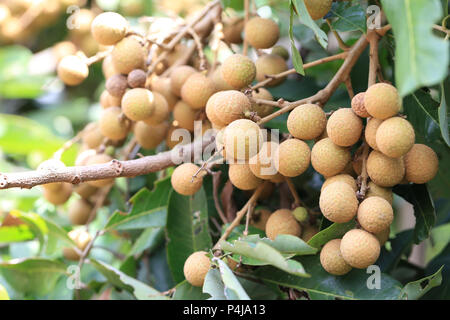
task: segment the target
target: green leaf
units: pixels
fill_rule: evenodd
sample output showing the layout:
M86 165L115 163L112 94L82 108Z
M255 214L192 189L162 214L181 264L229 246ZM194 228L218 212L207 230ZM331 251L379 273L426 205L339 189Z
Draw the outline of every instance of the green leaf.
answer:
M310 28L315 34L317 40L322 47L326 49L326 48L328 44L328 38L326 33L321 29L319 27L314 21L309 14L305 5L304 0L291 0L291 5L294 5L300 17L300 22Z
M297 48L295 44L294 36L293 31L293 23L294 11L294 7L292 2L290 2L290 14L289 31L289 35L291 48L291 52L292 60L294 67L298 74L305 75L305 72L303 66L303 61L298 49Z
M21 224L23 225L13 226L1 226L0 229L0 243L20 242L29 240L34 239L35 235L34 234L30 229L28 225L25 225Z
M365 34L366 30L366 19L365 10L359 4L354 6L349 6L344 1L339 3L333 3L332 7L331 12L333 16L338 18L332 22L331 25L334 30L342 32L355 31L360 31Z
M128 253L128 256L139 254L145 250L148 250L148 254L152 254L155 249L161 244L163 243L164 239L164 228L146 228L141 234L135 241L132 248Z
M48 229L48 237L53 237L64 242L65 243L74 246L75 242L69 237L67 232L62 228L52 221L46 218L42 217L41 217L45 222L46 226Z
M329 241L335 239L342 237L346 232L354 228L357 223L353 220L346 223L334 223L326 229L322 230L311 238L307 243L312 247L319 249Z
M36 258L31 258L27 259L16 259L0 263L0 273L14 290L26 294L45 295L51 291L60 277L66 273L66 267L63 263L46 259Z
M218 263L222 280L224 284L224 292L226 297L230 300L250 300L250 298L240 283L231 270L225 262L217 258L214 260Z
M207 300L225 300L227 299L225 295L225 286L222 280L221 275L219 269L215 268L216 269L210 269L207 274L202 288L203 292L208 294L212 296Z
M442 7L439 0L400 0L394 1L386 0L382 0L383 9L392 28L395 38L396 49L395 56L395 70L396 84L400 94L403 97L422 86L430 86L440 82L444 79L448 71L449 54L448 43L432 33L432 25L442 16Z
M168 263L175 282L179 282L184 279L183 268L185 261L189 255L196 251L203 250L207 250L212 247L212 240L209 233L207 204L205 191L202 187L197 193L192 196L183 196L173 191L169 199L167 222L167 239L168 237L167 251Z
M269 245L283 254L291 256L302 255L311 255L317 253L317 249L309 245L301 239L295 236L289 235L283 234L285 235L278 235L274 241L268 238L264 238L260 239L258 235L251 235L246 238L241 239L242 241L246 241L254 243L261 242L265 243Z
M17 210L14 210L10 212L10 216L11 215L22 220L30 229L37 238L38 238L40 246L40 252L43 250L46 242L46 237L48 233L48 228L45 221L37 214L32 212L28 213L21 212Z
M204 300L208 299L208 294L203 293L201 287L195 287L185 280L184 280L175 287L175 292L173 296L173 299L178 300Z
M450 299L450 242L441 252L440 254L431 260L425 270L425 274L431 274L435 272L441 268L441 266L444 266L442 273L443 280L440 286L431 290L425 295L424 299L445 300Z
M111 266L106 264L103 262L92 259L90 259L90 263L101 273L107 278L110 283L119 288L124 289L134 294L135 297L139 300L166 300L169 298L164 295L158 291L142 282L128 276L122 272Z
M380 268L382 272L389 273L395 269L402 257L411 247L413 243L413 229L409 229L398 233L397 233L393 239L390 239L391 249L387 250L384 246L381 250L381 253L379 258L376 263Z
M237 11L241 11L244 10L244 1L240 0L221 0L222 6L224 8L231 8Z
M442 281L442 271L444 267L443 265L436 273L427 277L411 282L407 283L402 290L400 295L400 299L415 300L419 299L421 297L425 294L431 289L440 285Z
M413 184L409 185L400 185L394 188L393 192L399 195L414 206L414 214L416 218L416 222L414 230L414 236L413 241L417 244L428 238L436 221L436 214L433 201L425 184Z
M447 145L450 146L449 127L448 129L449 124L448 119L447 105L447 101L450 101L450 77L446 77L448 78L441 84L441 100L439 108L438 107L439 123L440 127L442 136Z

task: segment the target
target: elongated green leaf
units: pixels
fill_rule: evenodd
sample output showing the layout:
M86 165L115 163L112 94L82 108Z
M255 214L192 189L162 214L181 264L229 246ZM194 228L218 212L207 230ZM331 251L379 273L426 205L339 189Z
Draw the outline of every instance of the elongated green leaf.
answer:
M48 237L54 237L59 240L63 241L65 243L71 245L75 245L75 242L69 237L67 232L62 228L55 223L48 219L43 217L41 217L45 222L46 226L48 229Z
M352 221L345 223L334 223L326 229L322 230L311 238L307 243L312 247L319 249L329 241L338 238L342 237L346 232L355 227L356 223L353 219Z
M213 269L210 269L207 274L203 285L203 292L208 294L212 296L207 300L226 300L227 298L225 295L225 286L222 280L220 272L217 268Z
M391 246L390 250L388 250L384 247L382 248L380 256L376 263L380 268L382 272L390 273L398 264L401 258L411 247L413 243L413 229L409 229L396 234L394 238L390 240Z
M286 235L278 235L274 241L268 238L264 238L260 239L258 235L252 235L240 240L245 241L256 243L260 241L269 245L285 255L295 256L296 255L309 255L317 253L317 249L311 246L306 243L301 239L295 236L284 234Z
M443 279L442 284L438 287L432 289L427 293L425 294L424 299L442 300L446 300L450 299L450 243L448 243L441 253L430 261L426 267L425 274L431 274L437 272L443 265L442 275Z
M101 273L107 278L110 283L119 288L124 289L134 294L135 297L139 300L167 300L168 298L160 292L149 286L144 283L130 277L115 268L100 261L90 259L90 263Z
M291 52L292 60L295 70L300 74L305 76L305 72L303 66L303 61L301 56L296 46L294 38L293 29L294 7L292 3L291 1L290 6L290 14L289 35L291 48Z
M175 292L173 296L173 299L178 300L204 300L208 299L209 295L207 294L202 292L202 288L200 287L195 287L190 284L185 280L184 280L175 287Z
M443 265L436 273L427 277L411 282L407 283L402 290L400 295L400 299L415 300L419 299L431 289L440 285L442 281L442 271L444 267Z
M320 45L324 48L326 48L328 44L328 38L326 33L321 29L319 27L312 19L305 5L304 0L291 0L291 5L292 3L295 7L300 17L300 22L310 28L315 34L316 38Z
M14 210L10 212L10 216L11 215L22 220L30 229L35 235L38 239L40 244L40 251L42 251L45 245L46 239L48 232L48 228L45 221L37 214L32 212L28 213L21 212L17 210Z
M439 0L400 0L394 1L386 0L382 0L383 9L386 14L388 20L392 26L395 38L396 47L395 58L395 68L396 84L401 96L405 96L422 86L428 86L436 84L442 81L447 74L447 68L449 60L449 51L448 44L442 39L433 34L432 29L433 24L442 16L442 7Z
M28 225L20 225L16 226L1 226L0 229L0 243L19 242L25 241L29 240L34 239L35 235L34 234L30 229Z
M219 259L216 260L219 266L221 277L224 284L224 289L225 295L228 299L233 300L250 300L250 298L236 277L226 263Z
M133 245L133 246L128 254L129 256L139 254L145 250L147 250L150 255L164 240L164 228L148 228L143 231L141 235L137 238Z
M439 119L439 123L441 131L442 137L449 147L450 145L449 128L447 105L450 100L450 77L446 77L448 78L441 84L441 100L440 105L438 111Z
M365 10L358 4L353 6L349 6L347 2L340 2L338 3L333 3L331 11L332 15L337 18L331 24L333 29L337 30L335 31L345 32L358 30L365 34L366 30L366 19Z

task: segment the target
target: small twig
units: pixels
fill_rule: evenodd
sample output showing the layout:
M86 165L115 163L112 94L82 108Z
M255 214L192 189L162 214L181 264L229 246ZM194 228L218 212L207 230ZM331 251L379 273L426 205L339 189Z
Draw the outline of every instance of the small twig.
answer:
M82 130L75 136L71 139L65 142L61 148L56 151L53 155L53 158L59 160L60 160L64 152L71 148L73 145L81 140L84 133L84 130Z
M204 55L202 40L192 27L188 29L189 34L191 34L192 38L193 38L196 45L198 55L200 59L200 63L199 70L202 71L206 69L206 62L205 53Z
M380 39L377 33L375 32L369 32L367 36L370 44L370 48L369 57L370 57L369 66L368 87L376 83L377 72L379 69L378 48L379 39Z
M360 201L364 199L368 188L367 182L368 178L367 167L367 160L369 152L369 146L365 141L362 154L362 166L361 175L357 178L360 182L360 188L358 192L357 190L357 196Z
M219 199L218 192L220 183L221 171L217 171L212 174L213 180L213 196L215 207L221 219L224 224L228 223L228 221L222 209Z
M244 22L244 30L249 20L249 14L250 10L249 5L250 0L244 0L244 9L245 13ZM248 52L248 43L247 38L248 37L244 36L243 49L243 55L246 56Z
M330 20L331 19L326 19L326 21L330 29L333 33L336 39L341 50L346 51L350 49L350 47L345 44L345 43L337 31L333 28L332 27Z
M344 82L348 93L351 100L354 96L354 92L352 84L351 79L349 76Z
M289 177L285 177L285 180L290 191L294 199L294 203L295 207L301 206L302 202L295 187L295 186L292 181Z
M113 48L109 48L109 49L102 51L99 52L93 56L90 57L86 59L86 64L89 66L104 59L105 58L112 52Z
M248 206L245 228L243 234L245 236L249 235L248 234L248 229L251 218L251 216L253 212L254 206L255 204L253 203Z

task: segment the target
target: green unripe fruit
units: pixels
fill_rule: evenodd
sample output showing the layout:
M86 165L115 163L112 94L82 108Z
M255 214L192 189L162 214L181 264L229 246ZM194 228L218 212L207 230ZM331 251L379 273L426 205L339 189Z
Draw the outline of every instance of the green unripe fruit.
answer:
M307 221L308 219L308 212L306 208L302 207L298 207L294 209L292 213L298 222L303 223Z

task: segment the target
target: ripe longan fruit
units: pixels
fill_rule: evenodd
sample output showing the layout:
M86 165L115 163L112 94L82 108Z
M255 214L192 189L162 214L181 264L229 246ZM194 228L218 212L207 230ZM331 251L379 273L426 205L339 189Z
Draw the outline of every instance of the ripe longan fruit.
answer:
M393 201L393 196L392 189L388 188L381 187L377 185L371 181L369 181L368 186L368 191L366 194L365 198L374 197L374 196L383 198L387 201L392 205Z
M154 75L151 79L151 89L153 92L157 92L163 95L168 103L169 109L172 111L175 105L178 101L179 100L177 96L173 93L171 89L170 78L162 78L155 76Z
M177 123L179 127L183 128L192 132L194 131L194 121L196 121L198 114L198 110L196 110L190 107L187 103L182 100L181 100L176 103L176 104L173 111L173 117L174 119Z
M169 107L167 101L163 95L157 92L153 92L154 100L154 110L152 114L149 118L144 119L143 121L150 125L157 125L168 119L170 114Z
M278 235L282 234L286 234L295 236L299 237L301 233L301 226L296 220L291 211L287 209L279 209L272 213L267 221L265 230L267 237L271 239L271 240L275 240Z
M274 46L271 51L271 54L274 54L280 56L285 60L289 60L290 55L288 50L284 47L280 45L276 45L278 46Z
M434 150L427 146L423 144L414 144L410 151L405 155L404 160L406 172L405 176L406 180L413 183L420 184L426 183L434 178L437 173L439 164L437 155Z
M264 104L253 102L250 110L256 112L258 116L262 118L272 113L274 109L274 106L268 104ZM267 89L263 88L258 88L260 89L253 90L252 93L252 98L255 99L260 99L273 101L273 97L269 91Z
M331 274L340 276L346 274L351 271L352 267L343 259L340 249L341 243L341 239L333 239L326 243L322 249L320 253L320 261L322 266L327 272Z
M182 65L177 67L171 72L170 79L171 88L172 92L179 97L181 97L181 89L184 84L189 77L193 74L198 72L192 67L187 65Z
M379 240L380 246L384 246L384 245L389 239L390 231L390 227L387 227L387 228L373 235Z
M61 205L65 203L70 197L72 193L72 185L68 183L62 183L58 189L45 188L44 186L43 191L43 195L46 200L51 203L55 205Z
M192 177L198 172L199 168L198 166L192 163L184 163L177 167L173 172L171 178L171 183L174 190L180 194L188 196L196 193L202 186L204 171L199 172L195 178Z
M113 12L104 12L95 17L91 25L91 32L93 37L99 44L107 46L116 44L116 43L124 38L127 32L129 26L127 20L121 15L117 13Z
M312 226L308 224L307 225L303 227L303 231L301 237L302 240L306 242L307 242L314 236L319 232L319 230L316 226Z
M275 164L275 155L278 151L279 145L273 141L269 141L263 143L260 150L257 155L254 156L250 159L249 164L250 169L255 176L261 179L268 180L285 180L278 172L277 168Z
M362 201L358 208L357 217L358 221L363 229L372 233L378 233L384 230L390 226L394 218L392 206L390 205L388 201L380 197L374 196L366 199Z
M123 113L131 120L136 121L144 120L150 118L154 112L155 106L155 99L154 95L150 90L142 88L136 88L127 91L124 95L121 102L122 108Z
M370 118L367 122L365 130L365 139L366 141L372 149L379 151L379 149L376 142L376 133L383 120L378 119L374 118Z
M288 68L285 60L281 57L277 55L270 54L266 54L261 56L257 59L255 63L256 69L256 80L260 82L266 79L266 75L272 75L280 73L286 71ZM271 87L278 85L283 82L287 77L280 77L282 78L274 79L265 85Z
M406 120L400 117L394 117L383 121L376 131L376 140L377 146L382 153L392 158L398 158L406 154L412 147L415 141L415 134L412 125Z
M245 37L251 46L257 49L266 49L271 47L278 41L279 35L279 28L277 24L271 19L256 17L249 20L245 26Z
M78 200L71 204L69 208L68 215L70 221L72 225L82 225L86 224L89 218L89 216L93 208L91 204L87 201L84 199L78 199Z
M127 119L121 119L120 116L122 112L121 108L113 106L103 110L99 121L99 125L102 135L112 140L116 141L124 139L128 134L130 127L130 121Z
M186 144L186 141L183 140L183 137L179 136L176 136L172 137L172 135L176 129L177 130L181 128L180 127L172 125L170 125L166 137L165 143L169 149L172 149L179 144Z
M316 142L312 149L311 154L311 163L314 169L319 173L326 177L334 176L342 172L348 163L351 159L350 151L346 148L341 147L334 144L330 138L325 138L317 142Z
M106 89L112 96L121 98L124 94L128 87L127 77L124 76L119 74L115 74L106 80L106 84L105 85Z
M99 126L98 123L93 122L86 125L86 126L83 130L82 134L82 138L83 144L85 144L88 148L93 149L99 147L102 143L105 137L102 134Z
M208 100L211 96L215 93L216 89L212 80L206 76L200 73L195 73L190 76L186 80L181 89L181 96L183 100L187 103L194 109L201 109L205 107Z
M331 9L332 4L332 0L305 0L305 5L312 19L315 20L319 19L325 16Z
M323 110L318 106L314 104L305 104L297 107L291 111L288 117L287 123L287 127L291 135L299 139L305 140L309 140L314 139L320 136L324 131L327 125L327 121L326 116Z
M253 121L246 119L238 119L229 124L224 131L224 147L227 155L237 160L247 160L258 153L263 142L263 137L259 126Z
M321 188L321 192L322 191L329 185L337 181L343 182L349 185L355 192L358 190L357 186L356 181L351 175L347 174L338 174L340 175L333 176L326 179L323 184Z
M344 223L350 221L356 215L358 208L358 202L355 191L345 182L338 181L329 185L321 191L319 202L320 209L324 216L330 221L338 223Z
M63 41L56 43L52 48L52 52L55 57L56 62L62 61L60 60L65 57L65 56L74 55L76 54L78 50L75 44L70 41ZM1 12L0 14L0 20L1 18Z
M394 86L386 83L377 83L368 88L364 96L364 105L367 111L372 117L383 120L391 117L395 115L400 111L402 102L397 90Z
M141 43L138 38L134 36L129 36L131 37L126 37L119 41L115 46L111 54L112 56L112 60L115 70L122 74L127 74L136 69L143 69L145 65L146 51L144 47Z
M348 147L353 145L360 139L363 127L362 120L349 108L342 108L332 113L328 120L326 128L328 136L333 142L335 144L342 147Z
M279 144L278 151L275 155L275 164L278 164L278 171L284 176L289 177L293 177L297 176L301 174L307 170L309 166L311 157L311 151L306 143L301 140L295 139L288 139Z
M353 98L351 102L351 107L354 113L358 115L359 117L366 118L370 117L370 115L367 111L364 105L364 98L365 92L361 92L361 93L356 94Z
M68 233L69 238L73 240L74 241L76 246L79 250L83 252L86 248L89 243L92 239L92 238L88 232L83 229L74 229ZM65 259L75 261L79 261L80 257L76 251L73 248L65 247L63 249L63 255Z
M226 59L223 63L221 69L222 76L225 81L234 88L239 90L246 86L250 85L255 78L256 74L256 68L255 64L252 60L245 56L240 54L233 54Z
M382 187L391 187L401 182L405 174L405 166L402 158L392 158L388 157L380 152L373 150L369 155L367 162L367 172L371 180L376 184Z
M92 186L86 183L82 183L80 184L74 188L74 191L84 199L88 199L94 195L98 190L98 188Z
M128 74L127 79L128 86L132 88L144 88L146 83L147 77L146 72L140 69L134 69Z
M133 129L134 134L137 141L144 149L153 149L157 147L165 138L169 129L169 125L167 121L161 123L156 125L150 125L142 121L138 121L135 125Z
M244 28L244 21L245 20L240 17L232 17L230 18L226 17L229 19L224 18L223 23L224 23L223 30L224 41L228 43L236 44L240 44L243 40L241 35Z
M84 81L88 77L89 73L89 69L85 61L81 58L75 55L68 55L61 59L58 65L57 70L58 77L67 85L74 86L78 85Z
M347 232L343 237L341 241L340 249L342 256L347 263L354 268L363 269L367 268L369 266L374 264L378 258L380 253L380 244L377 238L373 235L366 231L358 229L354 229Z
M198 251L193 253L189 256L185 262L183 272L184 270L184 275L187 281L193 286L198 287L202 287L206 276L211 266L210 259L206 256L208 252L202 251Z
M251 216L250 225L254 227L264 231L266 227L267 222L271 214L272 213L268 210L263 208L257 208Z
M113 160L113 158L106 154L95 154L97 155L90 156L86 161L86 165L90 165L101 164L107 163ZM99 188L104 187L110 185L114 183L114 178L109 178L111 179L106 179L90 181L86 182L90 185Z
M214 71L211 75L211 78L215 86L217 91L233 90L235 88L229 84L223 79L222 72L222 67L220 64Z
M229 178L232 184L239 189L244 190L252 190L257 188L262 182L262 180L255 176L250 169L248 164L230 164L228 174L229 174Z
M107 79L114 75L120 73L115 69L111 54L109 54L103 59L102 66L102 72L105 78L106 79Z
M245 94L239 91L235 90L228 90L226 91L221 91L214 94L210 97L208 101L206 110L208 118L211 122L216 123L220 125L226 125L236 120L244 118L244 113L251 108L251 103Z
M104 90L101 95L100 98L100 104L104 110L105 109L113 106L120 107L121 105L121 97L115 97L110 94L107 90Z

